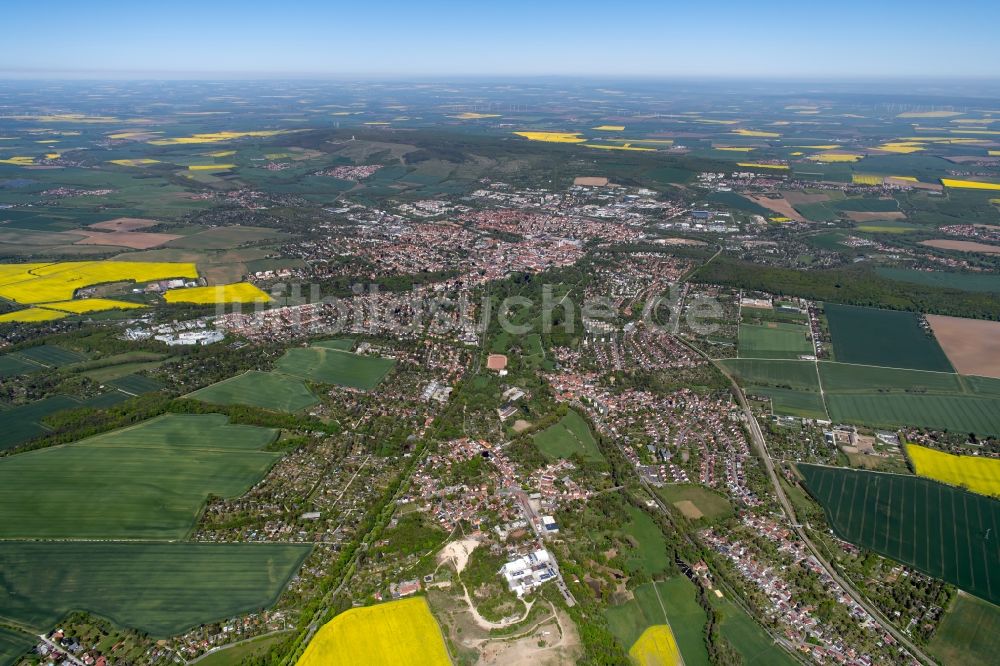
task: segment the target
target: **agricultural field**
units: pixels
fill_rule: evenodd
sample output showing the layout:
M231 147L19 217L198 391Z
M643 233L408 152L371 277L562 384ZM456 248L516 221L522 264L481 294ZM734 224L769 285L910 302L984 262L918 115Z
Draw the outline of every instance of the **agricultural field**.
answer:
M131 374L126 375L109 381L110 385L127 394L132 395L139 395L150 392L158 391L162 389L163 385L158 381L142 375Z
M16 660L31 650L36 643L35 637L26 633L0 626L0 666L7 666L16 662Z
M551 458L570 458L575 454L581 456L585 460L595 462L604 460L587 423L576 411L569 410L559 422L532 436L535 444L543 454Z
M995 662L997 654L1000 650L1000 608L973 596L960 592L955 598L950 608L946 610L939 626L928 645L929 652L944 664L959 666L976 666Z
M1000 321L980 320L933 315L929 315L927 319L936 337L952 365L961 374L1000 378Z
M683 663L680 654L675 638L669 625L653 625L645 630L640 637L629 650L630 657L641 666L673 666Z
M270 302L270 296L255 285L244 282L201 287L194 287L167 291L164 295L164 300L168 303L186 303L201 304Z
M794 666L799 663L784 650L742 609L725 597L719 597L711 592L708 597L712 607L721 614L720 633L741 655L746 666Z
M763 325L741 324L739 328L739 357L752 358L796 359L802 355L809 355L814 353L807 326L778 322L770 322Z
M918 315L908 312L859 307L825 303L824 309L831 333L836 360L840 362L952 373L953 369L944 352L930 333L921 328Z
M823 396L818 393L793 389L751 386L746 388L748 395L767 397L771 402L771 406L773 414L813 419L826 419L828 416Z
M634 645L649 627L668 624L672 631L686 666L708 666L709 658L704 639L704 629L707 619L704 611L697 602L694 584L684 576L675 576L664 581L646 584L634 589L634 598L627 603L605 609L610 631L627 647Z
M351 352L353 349L357 340L349 338L338 338L336 339L332 339L315 341L310 344L310 346Z
M187 396L207 403L226 405L239 404L286 412L297 412L320 402L309 390L301 379L274 372L249 371L242 374L211 385L196 391Z
M27 361L15 354L5 354L0 357L0 379L9 377L22 375L41 370L42 366Z
M690 520L697 521L702 520L710 522L733 515L733 508L727 499L718 493L698 484L668 484L656 489L656 493L666 502L674 506L679 510Z
M1000 526L1000 501L989 498L919 477L803 464L797 466L809 492L823 507L831 528L841 538L951 583L968 592L994 603L1000 600L1000 550L990 545L990 535L996 535Z
M18 356L42 365L46 367L52 367L56 368L82 361L86 359L82 354L56 346L46 344L24 349L14 353Z
M0 504L6 507L4 520L0 525L0 538L12 539L109 538L134 539L183 539L191 529L208 496L232 497L241 495L257 482L280 455L261 450L278 436L275 430L241 425L231 425L222 414L203 415L168 415L70 444L46 448L0 459Z
M283 373L316 382L339 385L362 390L373 390L395 366L395 360L376 356L360 355L345 351L318 346L312 346L307 348L290 348L277 362L276 369Z
M904 425L963 433L973 432L984 436L1000 436L1000 399L976 397L963 395L907 394L890 394L869 393L865 394L826 394L826 403L832 420L888 428Z
M659 528L653 520L642 510L630 505L628 509L630 520L623 528L624 532L630 536L638 546L636 555L629 562L630 566L642 571L652 578L669 570L672 562L668 556L665 540Z
M958 374L944 372L933 372L848 364L836 362L819 362L818 367L823 389L826 393L856 393L889 392L957 394L966 393Z
M62 395L56 395L24 405L11 408L3 412L3 428L0 432L0 451L12 448L29 440L42 435L48 431L41 423L42 419L49 415L65 409L69 409L82 406L80 402L74 398Z
M815 362L794 360L725 359L719 363L740 382L746 384L777 387L819 392L819 382Z
M80 314L118 309L128 310L145 307L144 304L128 301L100 298L85 299L48 303L45 304L45 309L49 309L76 314Z
M353 666L361 662L373 666L395 666L399 664L420 664L428 666L449 666L451 661L439 627L424 597L414 597L367 607L353 608L336 616L316 633L298 662L296 666Z
M917 475L969 490L976 493L1000 498L1000 459L988 458L976 456L959 456L909 443L904 447Z
M170 278L198 278L197 269L193 263L167 263L120 261L86 261L82 262L63 262L51 264L17 264L0 266L0 297L24 304L37 304L72 300L75 291L81 288L106 283L128 281L141 283Z
M0 569L5 573L5 584L0 587L0 621L6 619L32 627L39 632L49 630L69 611L82 609L105 617L122 626L134 628L160 638L177 634L195 626L271 606L311 550L311 545L267 544L130 543L82 542L22 542L0 541Z

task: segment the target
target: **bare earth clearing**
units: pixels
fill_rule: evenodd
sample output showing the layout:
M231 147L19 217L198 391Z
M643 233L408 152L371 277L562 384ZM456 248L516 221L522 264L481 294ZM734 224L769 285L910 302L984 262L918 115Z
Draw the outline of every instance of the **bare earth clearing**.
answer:
M89 228L110 231L132 231L157 225L158 221L147 219L123 217L88 225Z
M935 336L951 363L959 374L1000 378L1000 322L994 321L967 319L936 315L927 315L927 319Z
M986 244L968 241L964 241L940 239L921 241L922 245L939 249L954 250L965 252L976 252L988 254L1000 254L1000 246Z
M747 195L747 198L764 207L780 215L795 221L803 221L804 219L793 207L791 203L785 198L775 199L763 196L753 196Z
M130 248L135 249L150 249L164 244L181 237L173 234L123 231L113 231L109 232L101 231L78 230L73 233L86 235L83 239L76 241L76 244L85 245L104 245Z

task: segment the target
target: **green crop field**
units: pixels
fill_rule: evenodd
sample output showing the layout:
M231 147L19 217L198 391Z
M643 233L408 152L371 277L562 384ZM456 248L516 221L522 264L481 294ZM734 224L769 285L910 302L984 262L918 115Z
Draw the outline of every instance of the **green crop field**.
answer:
M604 461L587 423L576 411L569 410L565 416L557 423L533 436L534 442L541 452L551 458L568 458L575 454L579 454L583 459L593 461Z
M0 450L12 448L35 437L42 435L48 431L39 423L44 417L62 410L81 406L80 402L74 398L67 396L57 395L24 405L11 408L4 412L3 421L3 428L0 432Z
M15 353L21 357L36 362L49 367L58 367L86 360L86 357L81 354L58 347L50 345L42 345L22 350Z
M809 330L807 326L778 322L771 322L763 325L741 324L739 328L739 353L740 357L754 358L796 359L801 355L813 354L813 346L808 336Z
M633 567L642 571L651 577L664 573L671 567L671 561L667 554L666 542L658 526L646 513L636 507L629 505L628 509L630 520L624 527L624 531L632 537L638 545L637 552L629 563Z
M27 374L42 369L40 365L28 361L15 354L8 354L0 356L0 379L15 376Z
M260 450L276 438L276 430L229 424L222 414L201 415L165 415L133 426L70 444L42 449L0 459L0 505L5 507L4 521L0 522L0 538L17 539L76 538L181 539L189 532L208 496L233 497L244 493L265 474L280 454Z
M944 664L960 666L970 666L992 663L1000 651L1000 607L960 592L944 615L938 628L928 646L928 650Z
M960 433L974 432L979 435L1000 436L1000 399L954 395L887 394L870 393L866 394L827 394L826 401L832 420L881 427L891 427L903 425L944 430Z
M130 395L140 395L144 393L158 391L163 388L163 384L158 381L142 375L130 374L118 378L109 382L110 385Z
M346 351L351 351L354 347L356 342L355 339L349 338L339 338L335 339L332 339L316 341L310 343L312 347L318 347Z
M718 493L700 485L694 484L668 484L656 489L656 493L666 502L672 504L676 502L691 501L703 515L704 520L711 521L730 516L734 513L732 506L727 499Z
M0 617L46 632L71 610L85 610L158 637L178 634L192 627L271 606L311 549L309 545L269 544L125 543L85 542L0 542L0 568L4 573L4 585L0 586Z
M945 372L953 372L953 368L936 340L919 326L919 318L915 313L825 303L824 309L833 343L835 358L839 362Z
M222 381L191 393L188 397L215 404L228 405L239 404L287 412L296 412L320 402L309 390L301 379L280 373L271 372L249 371L243 374Z
M932 372L828 362L819 362L819 371L824 391L836 393L866 393L880 391L904 391L914 393L926 393L961 394L965 392L957 374L943 372Z
M721 614L720 633L742 655L745 666L793 666L800 663L775 643L773 639L741 608L724 597L717 597L711 592L708 597L712 606Z
M28 653L37 642L34 636L0 626L0 666L8 666L17 662L19 658Z
M794 360L727 359L720 362L725 369L734 375L737 380L745 384L753 384L783 388L789 388L819 392L819 382L815 362Z
M823 507L831 528L839 537L913 567L994 603L1000 600L1000 550L995 546L1000 527L1000 501L915 476L852 470L799 463L798 468L810 493Z
M285 632L252 640L219 650L208 655L198 661L199 666L241 666L249 659L265 653L273 646L290 638L290 633Z
M277 369L284 373L322 383L334 384L364 390L373 390L394 367L395 360L376 356L364 356L340 350L321 347L291 348L277 361Z
M791 389L749 386L745 390L748 395L754 395L765 396L771 399L772 410L774 414L814 419L827 419L828 417L823 398L819 393Z
M961 273L937 271L926 271L901 268L879 267L875 271L882 277L906 283L975 292L1000 293L1000 276L992 272L968 273Z
M645 584L634 589L634 599L624 604L605 609L605 614L611 631L628 650L647 627L659 624L669 623L686 666L706 666L710 663L704 639L704 633L707 616L697 601L694 584L682 576L675 576L663 582Z

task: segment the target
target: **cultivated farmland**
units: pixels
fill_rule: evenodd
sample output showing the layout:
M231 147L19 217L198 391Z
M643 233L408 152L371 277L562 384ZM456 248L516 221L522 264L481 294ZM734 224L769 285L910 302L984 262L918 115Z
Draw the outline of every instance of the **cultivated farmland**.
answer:
M570 410L560 421L541 432L535 434L533 438L535 444L543 454L551 458L568 458L576 454L589 461L603 461L603 457L598 449L597 444L585 420L576 411Z
M297 666L353 666L361 662L373 666L394 666L400 664L420 664L428 666L446 666L451 663L440 629L424 597L416 597L367 607L350 609L338 615L318 631L299 660Z
M953 485L963 487L973 492L993 496L1000 496L1000 459L987 458L976 456L959 456L913 444L906 444L906 451L918 475Z
M681 663L680 653L676 641L669 625L655 625L647 628L636 642L629 650L629 655L641 666L672 666Z
M376 356L364 356L340 350L313 346L315 347L290 349L277 361L277 369L283 373L322 383L334 384L364 390L373 390L390 371L394 366L395 360Z
M249 371L245 373L208 386L192 393L188 397L214 404L227 405L240 404L287 412L295 412L315 404L319 401L309 390L301 379L279 373L254 371Z
M0 459L0 505L6 506L0 536L7 539L82 538L181 539L189 532L209 494L224 497L240 496L262 477L279 455L261 450L278 435L274 430L241 425L229 425L224 415L167 415L71 444L38 450Z
M921 328L918 315L912 313L825 303L824 309L831 333L836 360L840 362L946 372L953 370L944 353L932 336Z
M960 592L944 616L928 647L930 652L945 664L959 666L976 666L993 662L1000 651L1000 608L987 602L967 594Z
M268 294L252 284L244 282L230 284L170 290L164 294L165 301L169 303L188 303L199 304L268 302L271 300Z
M0 626L0 665L14 664L17 659L29 652L36 642L35 637L29 634Z
M796 359L801 355L813 354L813 346L808 336L809 330L807 326L780 322L770 322L762 325L741 324L739 330L739 353L740 357L753 358Z
M809 391L819 392L819 384L815 363L810 361L783 360L733 359L727 359L719 362L742 383L787 388L801 389Z
M1000 600L1000 550L995 545L1000 526L1000 502L919 477L801 464L798 468L810 493L823 507L831 527L839 537L911 566L994 603Z
M194 626L271 606L311 549L310 545L262 544L126 543L78 542L0 542L0 567L6 580L0 588L0 620L5 618L46 632L70 610L83 609L108 618L122 626L131 627L162 637L182 632Z
M958 372L964 374L1000 378L1000 322L932 315L928 315L927 319L949 360Z
M826 401L831 418L836 421L864 424L876 427L890 427L902 425L945 430L961 433L973 432L981 435L1000 436L1000 399L955 395L886 394L868 393L864 394L826 394Z

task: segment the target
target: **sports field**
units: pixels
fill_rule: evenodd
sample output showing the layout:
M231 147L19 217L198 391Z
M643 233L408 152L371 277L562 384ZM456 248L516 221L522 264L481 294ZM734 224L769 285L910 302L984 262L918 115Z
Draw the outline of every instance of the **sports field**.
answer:
M0 524L0 537L9 539L112 538L135 539L183 539L191 528L209 495L232 497L241 495L263 476L280 454L261 450L278 435L274 430L241 425L230 425L222 414L200 415L166 415L129 427L70 444L33 451L0 459L0 505L5 506L4 519Z
M0 571L4 571L4 584L0 586L0 616L47 632L69 611L81 609L106 617L122 626L133 627L158 637L178 634L191 627L271 606L309 552L312 546L281 544L113 543L97 542L0 542Z
M228 405L239 404L286 412L295 412L320 402L299 378L273 372L249 371L243 374L230 378L191 393L188 397L214 404Z
M680 653L674 636L669 625L654 625L647 628L636 642L629 648L629 655L639 666L674 666L682 663Z
M888 394L871 393L867 394L827 394L826 401L832 420L889 428L903 424L912 426L945 430L960 433L974 432L979 435L990 436L1000 436L1000 399L953 395Z
M533 436L534 443L543 454L551 458L568 458L576 454L580 455L584 460L595 461L603 461L604 459L586 421L575 411L569 410L563 418L555 424Z
M364 390L373 390L391 370L395 364L394 360L376 356L366 356L340 350L322 347L290 348L277 362L276 369L283 373L322 383L334 384Z
M798 468L811 495L823 506L832 529L841 538L911 566L994 603L1000 601L1000 550L996 545L1000 535L1000 501L915 476L852 470L799 463Z
M419 664L429 666L449 666L451 662L440 629L424 597L415 597L376 605L350 609L340 614L317 631L296 666L354 666L362 663L372 666L395 666L403 664Z
M741 324L739 328L739 357L754 358L797 359L800 355L813 355L813 347L809 337L809 328L803 325L779 322L769 322L765 324Z
M944 615L928 646L929 652L940 660L942 664L961 666L978 666L984 664L995 663L997 656L1000 652L1000 608L983 600L960 592Z
M824 310L829 326L836 360L840 362L946 372L953 372L952 367L943 351L934 338L919 325L919 317L915 313L824 303Z
M976 456L960 456L913 444L907 443L906 452L914 466L914 470L918 475L952 485L962 487L973 492L996 497L1000 495L1000 459L988 458Z

